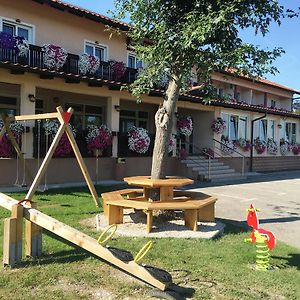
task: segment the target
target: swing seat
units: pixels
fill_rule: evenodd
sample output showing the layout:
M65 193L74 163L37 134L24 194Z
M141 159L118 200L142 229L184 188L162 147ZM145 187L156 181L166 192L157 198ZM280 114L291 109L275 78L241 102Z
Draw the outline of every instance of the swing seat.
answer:
M170 283L172 282L172 278L171 274L164 270L159 268L147 265L143 265L143 266L148 272L150 274L159 281L165 283Z
M120 249L113 247L107 246L106 249L110 251L115 257L125 262L133 261L134 259L133 254L128 251L121 249Z

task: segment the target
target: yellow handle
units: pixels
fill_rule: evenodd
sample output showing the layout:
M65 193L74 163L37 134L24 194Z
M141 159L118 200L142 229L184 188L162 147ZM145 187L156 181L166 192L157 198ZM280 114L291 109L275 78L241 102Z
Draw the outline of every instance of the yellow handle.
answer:
M138 263L149 251L151 248L153 244L153 243L154 242L150 241L146 243L141 249L136 256L134 260L134 262Z
M100 236L98 239L98 243L101 245L105 244L108 240L112 238L115 233L117 229L117 225L115 224L110 225L108 228L105 229L105 230ZM112 229L113 227L113 229L110 234L105 237L107 238L104 238L107 233L110 229Z
M252 243L252 239L250 238L245 238L244 241L246 243Z
M249 209L249 208L245 211L250 212L254 212L254 210L253 208ZM255 210L257 212L261 212L261 209L257 208Z

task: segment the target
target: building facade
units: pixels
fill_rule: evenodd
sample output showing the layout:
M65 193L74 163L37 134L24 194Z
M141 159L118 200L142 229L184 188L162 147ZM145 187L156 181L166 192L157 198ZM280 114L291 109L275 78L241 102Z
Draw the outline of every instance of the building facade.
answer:
M93 179L113 179L133 175L145 175L150 173L153 145L155 134L154 116L162 99L162 90L154 90L148 95L143 96L142 104L137 104L135 98L120 88L134 81L142 64L130 48L126 34L115 35L111 38L106 25L128 31L128 24L116 22L106 17L59 1L49 0L27 0L14 2L3 0L0 5L0 32L2 33L0 43L0 112L10 115L20 115L51 112L58 106L74 108L74 115L71 120L71 124L76 130L76 139L83 154ZM234 76L229 72L213 74L213 82L220 97L206 106L196 91L180 97L177 110L177 118L191 117L193 121L193 130L191 136L177 135L177 144L170 153L168 168L169 174L194 176L187 165L182 163L178 157L179 150L184 148L185 156L196 155L218 159L238 170L243 157L245 172L249 171L250 165L254 171L264 171L300 168L300 160L296 150L300 137L300 116L292 111L292 98L299 92L266 80L255 80ZM34 175L47 149L47 144L41 123L30 121L23 124L26 129L21 138L20 145ZM80 171L73 157L53 158L47 173L47 183L77 182L82 180ZM85 136L89 125L99 126L104 123L113 133L113 144L98 160L86 148ZM13 155L0 158L0 185L10 185L22 180L23 171L20 162ZM149 149L145 154L138 154L128 149L128 130L133 126L140 127L148 130L151 141ZM51 50L65 49L65 59L63 65L55 68L45 55L50 46L61 46ZM79 64L83 53L97 57L100 62L95 72L83 72ZM29 49L24 55L20 55L20 50L8 46L7 36L20 36L29 42ZM257 149L261 146L267 147L263 153L254 149L253 153L242 146L252 137L257 143ZM220 133L214 132L211 127L214 122L222 120L226 125ZM288 146L288 151L282 153L280 143ZM271 147L272 141L277 144L277 152ZM119 157L126 158L125 164L120 163ZM264 116L262 120L251 121ZM174 135L178 132L174 125ZM99 168L97 173L96 162Z

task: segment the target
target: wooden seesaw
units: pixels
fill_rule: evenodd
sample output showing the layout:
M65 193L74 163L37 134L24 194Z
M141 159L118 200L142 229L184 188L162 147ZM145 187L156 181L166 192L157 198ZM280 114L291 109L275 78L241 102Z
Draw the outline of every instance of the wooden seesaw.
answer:
M13 266L21 261L22 255L22 250L23 218L25 218L25 256L37 257L41 255L41 240L42 228L69 242L89 252L124 271L137 278L161 290L165 290L172 281L170 274L165 271L152 267L139 265L133 258L128 261L124 261L116 256L110 249L99 244L97 240L33 208L31 204L24 202L21 204L16 200L0 192L0 206L4 207L12 212L11 217L4 220L4 232L3 261L4 265L8 265Z
M32 120L57 118L60 123L59 129L40 167L24 200L19 201L0 192L0 206L11 211L11 217L4 220L3 259L3 264L13 267L22 261L23 237L23 222L25 218L25 255L35 258L42 256L42 233L43 229L52 233L65 241L70 243L83 249L125 272L163 291L165 291L172 283L172 277L168 272L151 266L144 265L140 265L138 257L134 258L130 252L120 249L103 246L95 239L51 217L37 210L37 204L31 201L34 194L43 175L64 132L67 134L84 177L90 190L97 207L101 206L94 186L69 126L68 125L73 111L70 107L66 113L59 106L56 113L10 117L5 118L6 129L8 129L9 121ZM144 254L140 252L137 256L141 257Z

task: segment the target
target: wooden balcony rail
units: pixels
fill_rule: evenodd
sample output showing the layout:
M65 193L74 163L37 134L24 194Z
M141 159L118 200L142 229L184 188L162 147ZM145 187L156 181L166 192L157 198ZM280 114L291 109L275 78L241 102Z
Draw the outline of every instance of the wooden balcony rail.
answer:
M44 52L42 47L30 44L29 47L29 51L26 57L19 57L18 53L15 49L1 48L0 46L0 61L15 64L19 63L20 65L27 66L40 69L48 69L44 64ZM116 78L113 73L111 66L109 62L101 61L99 69L97 70L95 74L90 74L84 75L91 78L108 80L112 81L116 81L129 84L135 81L138 73L137 69L127 68L122 78ZM79 55L68 53L68 56L66 62L62 68L56 71L67 73L65 74L79 75L83 76L80 72L78 63L79 61Z

